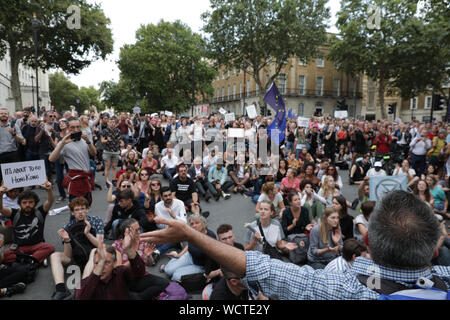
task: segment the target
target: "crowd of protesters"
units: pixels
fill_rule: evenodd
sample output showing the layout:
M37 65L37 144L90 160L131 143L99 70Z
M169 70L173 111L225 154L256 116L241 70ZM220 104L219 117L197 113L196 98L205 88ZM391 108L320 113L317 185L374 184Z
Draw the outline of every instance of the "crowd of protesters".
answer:
M49 193L45 203L38 208L39 197L31 190L9 190L3 184L0 190L0 219L4 230L11 229L11 247L4 251L4 240L0 237L0 297L24 292L31 268L23 269L23 255L30 256L36 266L51 265L55 286L52 299L157 299L174 284L179 284L191 276L202 274L212 290L205 299L263 299L263 293L253 296L238 276L226 267L217 263L195 242L170 242L154 245L140 241L139 234L166 229L168 225L158 222L160 218L182 222L210 238L246 251L258 251L285 262L296 263L293 258L303 254L306 258L299 264L327 272L343 272L350 269L358 257L370 259L368 239L370 217L377 203L370 200L370 178L376 176L407 176L408 191L424 201L441 225L442 233L432 265L450 266L450 246L445 224L450 217L448 203L450 192L450 125L440 122L433 123L378 121L313 117L307 127L299 126L296 119L288 119L284 140L280 143L272 139L267 131L271 123L270 118L257 116L254 120L244 116L228 122L219 114L203 117L189 117L161 114L121 114L99 113L94 106L91 113L79 116L74 110L61 113L52 110L44 112L39 119L29 107L10 115L6 109L0 109L0 164L44 159L48 180L42 187ZM243 244L235 243L232 227L244 221L231 221L214 231L208 228L209 212L202 209L202 202L223 201L225 205L231 205L229 198L245 195L256 204L257 219L248 223L248 231ZM43 239L45 219L54 202L69 205L72 217L58 232L65 250L59 253ZM74 263L84 270L80 289L73 295L64 283L64 267ZM94 200L92 190L103 189L108 203L105 219L87 214ZM170 258L169 263L160 266L160 275L152 275L145 269L157 264L163 254ZM343 193L347 179L350 185L359 184L359 191L352 199L346 199ZM228 129L240 129L243 148L230 137ZM107 185L99 184L98 173L103 172ZM304 235L306 241L294 241L295 235ZM261 144L268 145L266 155L259 148ZM356 211L355 218L349 214L350 210ZM53 196L53 186L58 194Z

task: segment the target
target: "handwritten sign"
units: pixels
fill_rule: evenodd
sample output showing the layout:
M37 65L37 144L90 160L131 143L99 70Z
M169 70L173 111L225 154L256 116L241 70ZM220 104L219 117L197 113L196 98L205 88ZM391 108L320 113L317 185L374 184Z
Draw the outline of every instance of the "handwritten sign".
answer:
M172 117L173 115L173 113L169 111L165 111L164 114L167 116Z
M10 189L24 187L40 185L44 184L46 181L46 173L45 164L44 160L39 160L37 161L21 162L13 163L1 164L1 168L4 182L6 187Z
M219 112L224 115L228 113L227 112L225 109L221 108L220 108Z
M340 119L346 119L348 116L348 111L335 111L335 118Z
M225 120L226 122L235 121L235 114L233 113L228 113L230 114L225 114Z
M301 127L307 128L309 127L310 119L308 118L298 117L297 122L298 122L298 126Z
M141 108L139 107L134 107L133 109L133 113L136 114L142 113L141 112Z
M228 137L233 138L243 138L245 137L245 133L244 129L238 128L231 128L233 129L228 129Z
M246 107L247 114L250 119L255 119L257 116L256 106L255 105L251 105Z

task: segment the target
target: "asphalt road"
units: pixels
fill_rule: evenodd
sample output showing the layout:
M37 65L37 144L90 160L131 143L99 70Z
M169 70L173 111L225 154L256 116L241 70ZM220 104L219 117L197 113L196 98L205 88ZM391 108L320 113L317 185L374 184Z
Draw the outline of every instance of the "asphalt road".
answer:
M216 232L218 226L225 223L232 225L236 237L236 241L243 244L247 230L244 226L245 223L255 220L255 206L248 196L237 194L233 194L229 200L220 199L217 203L212 197L209 203L201 202L202 210L211 212L208 220L208 228ZM28 285L24 293L10 298L4 298L1 300L49 300L54 290L54 284L50 266L46 268L41 267L34 283ZM57 234L57 230L63 227L69 220L70 211L65 211L55 216L47 216L45 226L45 238L47 242L53 244L57 251L63 251L63 246L59 237ZM106 215L106 210L108 206L106 199L106 191L103 186L103 190L96 190L93 195L94 199L89 215L98 216L104 219ZM352 202L357 196L357 185L348 185L348 171L340 171L340 175L344 183L343 194L348 201ZM165 274L159 272L160 265L168 262L168 257L162 257L158 264L154 267L148 269L148 271L156 275L165 277ZM46 200L46 195L43 190L35 189L36 193L40 196L41 200L40 205ZM105 185L105 180L101 171L97 175L96 180L101 186ZM349 209L349 214L355 217L359 212L359 206L357 211ZM201 295L192 295L192 300L201 300ZM52 208L59 208L65 205L55 203ZM54 185L55 199L58 195L57 189ZM168 180L163 180L163 185L168 185ZM105 241L109 244L113 241Z

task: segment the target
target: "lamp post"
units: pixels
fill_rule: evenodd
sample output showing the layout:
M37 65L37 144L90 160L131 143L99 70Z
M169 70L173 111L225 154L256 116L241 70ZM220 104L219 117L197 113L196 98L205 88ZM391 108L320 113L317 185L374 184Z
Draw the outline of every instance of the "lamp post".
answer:
M79 106L80 100L77 96L76 101L77 107L76 105L77 109L78 115L80 115L80 110L81 112L80 108L80 104Z
M195 97L195 63L192 63L192 96L192 102L191 113L191 117L195 116L194 115L194 111Z
M37 116L39 117L40 113L39 92L38 68L38 59L37 61L38 55L38 39L37 35L40 23L40 21L36 18L36 14L34 12L33 17L32 21L31 19L32 24L33 34L34 43L35 57L36 81L36 89L37 99L36 104Z
M31 74L32 84L32 106L35 107L34 94L34 78L36 78L32 75Z
M245 113L246 99L246 90L247 92L246 85L247 83L246 78L247 68L249 67L249 63L246 61L243 62L244 74L244 87L243 104L243 114Z

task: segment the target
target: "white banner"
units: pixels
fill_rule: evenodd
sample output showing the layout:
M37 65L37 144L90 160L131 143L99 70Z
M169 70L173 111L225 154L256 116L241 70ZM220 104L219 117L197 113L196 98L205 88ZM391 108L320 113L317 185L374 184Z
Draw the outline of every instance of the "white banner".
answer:
M348 118L348 111L344 111L346 110L342 111L335 111L335 118L340 119L344 119Z
M44 160L36 160L38 161L21 162L1 164L1 168L4 182L5 186L10 189L17 188L33 186L45 184L46 180L46 173L45 164Z
M245 130L240 128L231 128L233 129L228 129L228 137L233 138L244 138L245 136Z
M173 115L173 113L169 111L165 111L164 114L169 117L172 117Z
M308 118L298 117L297 122L298 120L298 126L300 127L309 128L310 119Z
M228 113L230 114L225 114L225 120L226 122L235 121L235 114L233 113Z
M251 105L246 107L247 114L250 119L255 119L257 116L256 106L255 105Z
M133 109L133 113L136 114L142 113L141 112L141 108L139 107L134 107Z
M370 177L369 183L370 189L370 201L378 201L382 199L385 195L393 191L400 190L407 191L408 177L405 175L401 176L374 176Z
M228 113L227 112L225 109L221 108L220 108L219 112L224 115Z

